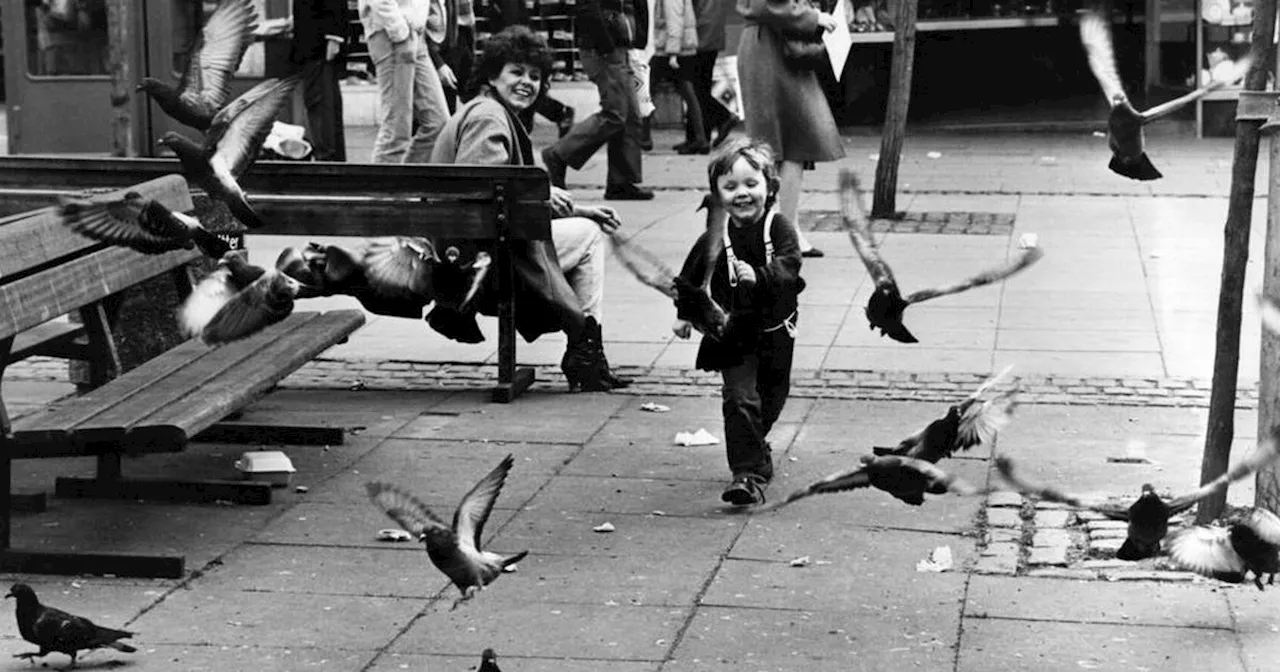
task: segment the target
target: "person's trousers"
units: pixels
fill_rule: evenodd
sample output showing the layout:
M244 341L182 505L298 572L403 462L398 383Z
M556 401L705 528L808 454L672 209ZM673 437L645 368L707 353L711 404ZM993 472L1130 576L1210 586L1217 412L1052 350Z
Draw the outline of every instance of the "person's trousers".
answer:
M444 89L448 108L451 115L456 112L458 104L468 102L475 94L471 85L471 79L474 63L474 53L475 47L474 28L470 26L457 26L457 43L443 55L445 62L454 73L458 83L458 89Z
M617 48L607 54L586 50L579 52L584 72L598 88L601 110L575 125L571 131L548 150L577 171L603 146L607 146L607 171L606 188L636 184L642 181L641 117L631 78L631 70L627 48Z
M701 51L691 56L680 56L677 61L681 71L681 76L691 82L701 110L704 131L709 139L712 131L732 119L732 114L712 95L712 86L715 65L719 51Z
M368 45L375 67L379 90L378 129L374 144L372 159L374 163L428 163L437 138L449 118L448 107L438 73L432 64L423 32L416 32L400 43L391 43L385 31L379 31L368 37Z
M338 61L321 60L320 67L309 71L303 78L303 96L307 120L307 128L313 148L313 159L320 161L346 161L346 146L343 113L343 103L339 84L342 72Z
M560 267L579 302L585 316L594 316L598 322L602 322L602 303L604 291L606 249L603 240L605 235L595 221L584 217L568 217L551 220L552 239Z
M557 125L568 116L571 108L567 105L551 97L549 91L542 93L532 105L516 114L523 123L526 129L531 131L533 127L534 117L537 114Z
M696 86L693 80L694 71L681 57L677 57L679 69L673 71L668 64L668 56L659 54L654 56L650 64L651 73L651 82L655 83L666 80L674 84L685 108L684 123L686 144L696 147L704 147L708 145L709 133L703 115L701 101L696 92Z
M794 350L794 338L784 327L774 331L760 334L755 350L744 355L742 363L722 370L722 408L728 464L734 478L748 474L755 474L770 480L773 473L770 446L765 438L780 415L789 395L791 369Z

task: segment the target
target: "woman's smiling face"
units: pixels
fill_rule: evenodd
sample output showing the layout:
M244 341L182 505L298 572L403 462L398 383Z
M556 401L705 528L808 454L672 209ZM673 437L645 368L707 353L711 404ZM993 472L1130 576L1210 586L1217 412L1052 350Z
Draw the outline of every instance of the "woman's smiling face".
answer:
M753 222L763 214L768 194L768 181L762 170L754 167L745 157L739 157L733 164L729 172L717 178L717 186L722 204L732 219L738 222Z
M517 111L521 111L533 104L539 93L542 81L542 72L540 68L522 63L507 63L497 75L489 80L490 85L495 93L499 96L509 105Z

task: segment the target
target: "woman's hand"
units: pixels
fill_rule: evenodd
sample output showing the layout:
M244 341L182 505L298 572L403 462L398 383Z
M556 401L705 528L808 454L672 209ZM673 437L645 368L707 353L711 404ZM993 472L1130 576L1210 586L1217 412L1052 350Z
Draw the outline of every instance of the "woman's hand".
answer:
M835 30L837 26L837 22L831 14L824 12L819 12L818 18L818 22L825 32L831 32Z
M576 210L572 195L567 190L554 186L550 186L550 201L553 217L557 218L573 216Z
M668 59L668 64L670 69L675 72L679 71L678 57L675 55L670 55Z
M753 286L756 282L757 278L751 265L744 261L740 260L735 260L735 270L737 274L739 283L745 286Z
M676 319L672 326L673 333L678 337L682 339L687 339L691 336L692 324L688 321L680 319Z
M591 219L596 222L604 233L612 235L621 225L621 221L616 211L612 207L604 206L579 206L574 214Z

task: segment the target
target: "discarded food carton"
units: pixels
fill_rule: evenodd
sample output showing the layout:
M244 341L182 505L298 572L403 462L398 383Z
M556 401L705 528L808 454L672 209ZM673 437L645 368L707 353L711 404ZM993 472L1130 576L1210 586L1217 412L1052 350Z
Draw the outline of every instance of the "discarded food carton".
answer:
M295 469L292 464L290 459L283 451L252 451L244 453L234 464L235 468L241 472L245 480L261 481L271 483L273 487L286 487L290 482Z

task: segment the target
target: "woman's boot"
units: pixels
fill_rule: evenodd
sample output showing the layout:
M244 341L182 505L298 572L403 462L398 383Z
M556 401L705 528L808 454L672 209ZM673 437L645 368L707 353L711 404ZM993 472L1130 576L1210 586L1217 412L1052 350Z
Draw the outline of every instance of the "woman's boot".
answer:
M583 328L576 338L571 336L561 363L562 370L567 380L570 392L579 391L609 391L613 386L603 378L596 344L592 344L591 337L593 331L588 325ZM587 318L593 322L593 318Z
M615 389L624 388L630 385L632 381L630 379L618 377L612 372L603 349L602 334L602 327L593 316L587 316L584 329L587 334L586 341L593 350L593 354L596 360L595 364L599 370L599 378Z

